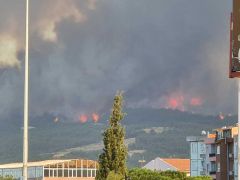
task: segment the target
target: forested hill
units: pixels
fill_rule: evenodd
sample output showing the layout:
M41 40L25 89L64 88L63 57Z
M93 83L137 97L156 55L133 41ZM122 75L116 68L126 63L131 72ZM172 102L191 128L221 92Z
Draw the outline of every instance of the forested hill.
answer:
M186 136L196 135L200 135L203 130L207 132L219 127L236 124L237 120L237 116L229 116L222 120L217 116L208 116L164 109L159 110L153 109L126 109L127 114L122 122L126 129L126 137L129 151L128 166L137 166L139 158L148 161L156 157L189 157L189 145L186 141ZM108 115L103 115L97 124L91 121L84 123L76 122L63 116L58 116L58 120L56 123L56 116L49 114L44 115L36 117L31 117L29 130L30 142L30 160L37 160L51 158L84 158L97 159L98 155L101 151L102 147L101 143L103 130L106 128ZM14 115L10 119L0 119L0 163L12 162L17 161L21 161L22 155L22 116Z

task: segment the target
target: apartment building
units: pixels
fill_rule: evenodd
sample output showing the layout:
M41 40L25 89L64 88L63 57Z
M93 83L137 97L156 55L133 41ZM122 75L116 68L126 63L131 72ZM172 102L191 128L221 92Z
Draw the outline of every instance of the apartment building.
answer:
M234 135L235 137L238 133L238 128L235 126L231 126L229 127L225 127L213 130L216 132L215 146L216 144L216 179L218 180L222 179L229 180L234 180L234 176L236 172L234 174Z
M204 162L205 166L205 170L206 170L205 174L212 177L213 180L216 180L216 147L215 142L216 134L207 134L207 135L204 139L204 141L206 149L206 153L205 164Z
M199 176L206 175L206 168L205 164L206 152L206 146L204 142L205 136L189 136L185 139L190 143L190 175L193 176Z

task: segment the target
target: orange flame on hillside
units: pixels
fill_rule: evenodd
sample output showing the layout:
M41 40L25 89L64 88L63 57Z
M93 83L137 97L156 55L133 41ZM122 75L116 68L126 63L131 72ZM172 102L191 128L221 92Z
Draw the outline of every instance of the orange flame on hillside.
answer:
M96 113L92 113L92 119L96 124L98 122L100 118L98 114Z
M167 101L167 108L173 109L177 109L183 111L184 111L184 107L183 103L184 101L184 97L180 95L181 96L177 96L169 97Z
M190 103L192 106L201 106L202 104L202 100L199 98L193 97L195 98L191 98Z
M79 118L80 122L82 123L86 123L88 119L88 116L84 114L81 114Z

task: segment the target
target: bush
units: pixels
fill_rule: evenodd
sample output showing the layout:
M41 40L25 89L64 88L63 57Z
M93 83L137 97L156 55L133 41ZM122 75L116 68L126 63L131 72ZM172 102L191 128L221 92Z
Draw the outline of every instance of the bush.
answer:
M160 174L160 175L168 177L171 177L173 179L185 179L186 177L186 173L177 171L163 171L159 172Z
M190 177L186 177L186 173L175 171L164 171L158 172L160 171L154 171L146 169L134 168L129 171L129 174L128 179L131 180L211 180L211 178L207 176Z
M11 176L6 176L4 177L0 176L0 180L13 180L15 179Z
M129 172L129 179L132 180L172 180L172 178L164 176L162 176L159 172L155 171L153 171L146 169L134 168L136 169L131 169Z
M124 177L120 174L114 173L112 170L107 177L107 180L124 180Z
M187 177L186 180L212 180L212 178L208 176L198 176L194 177Z

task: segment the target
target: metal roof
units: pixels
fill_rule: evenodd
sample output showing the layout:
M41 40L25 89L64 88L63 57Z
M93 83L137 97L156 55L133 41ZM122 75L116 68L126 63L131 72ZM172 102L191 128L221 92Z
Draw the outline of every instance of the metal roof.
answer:
M33 162L28 162L28 167L36 167L49 165L53 164L62 163L74 160L78 160L76 159L70 159L66 160L48 160ZM23 167L23 163L22 162L20 163L14 163L4 164L0 164L0 169L10 169L19 168Z

